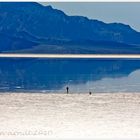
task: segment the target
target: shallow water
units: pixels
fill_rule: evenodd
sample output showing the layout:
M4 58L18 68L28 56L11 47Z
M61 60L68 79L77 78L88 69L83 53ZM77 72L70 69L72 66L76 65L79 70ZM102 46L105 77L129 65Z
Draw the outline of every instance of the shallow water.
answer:
M55 92L60 93L66 93L66 86L69 86L71 93L86 93L90 91L93 92L104 92L102 93L109 92L140 92L139 84L140 84L139 76L140 76L139 72L140 66L140 60L136 59L78 59L49 59L21 58L0 58L0 92L36 92L51 93Z

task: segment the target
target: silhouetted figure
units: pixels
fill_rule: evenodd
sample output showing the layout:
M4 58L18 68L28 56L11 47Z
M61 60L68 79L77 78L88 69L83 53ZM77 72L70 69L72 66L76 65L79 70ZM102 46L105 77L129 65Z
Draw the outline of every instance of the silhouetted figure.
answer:
M89 92L89 96L90 95L93 93Z
M67 95L69 92L69 87L66 87Z

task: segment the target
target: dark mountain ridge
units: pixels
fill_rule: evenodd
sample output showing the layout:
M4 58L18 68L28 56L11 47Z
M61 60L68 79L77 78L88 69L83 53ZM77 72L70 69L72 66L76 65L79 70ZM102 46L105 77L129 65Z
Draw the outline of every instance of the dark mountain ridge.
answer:
M82 41L87 41L91 40L92 42L90 46L98 47L94 42L114 42L118 43L126 44L133 45L132 48L139 48L140 42L140 33L136 31L129 26L121 23L113 23L107 24L101 21L90 19L86 17L80 16L67 16L64 12L60 10L54 9L50 6L44 6L38 3L34 2L0 2L0 32L6 36L14 38L10 45L9 43L10 48L14 48L14 50L31 49L38 46L42 45L47 48L47 45L50 44L50 40L55 43L56 46L59 46L66 42L73 42L77 41L77 44ZM18 46L14 46L12 45L17 44L13 42L19 38L19 40L24 39L22 46L24 47ZM7 48L5 49L1 49L1 51L6 51L9 49L8 46L4 46L4 43L0 44L1 48ZM33 42L33 45L25 47L28 41ZM109 46L113 48L112 43L108 43L108 47ZM89 46L82 45L85 49ZM112 49L110 53L115 53ZM126 53L124 48L122 52ZM140 51L137 50L136 52L139 53ZM91 51L92 54L95 51ZM68 46L66 44L65 48ZM130 48L126 48L126 50ZM55 48L52 49L55 50ZM75 47L77 46L72 46Z

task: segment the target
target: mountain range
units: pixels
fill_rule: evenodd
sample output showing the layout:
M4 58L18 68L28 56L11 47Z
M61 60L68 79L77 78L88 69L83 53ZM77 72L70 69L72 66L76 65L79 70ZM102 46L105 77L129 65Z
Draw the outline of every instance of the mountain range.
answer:
M120 23L110 23L108 24L94 19L90 19L86 17L80 16L70 16L66 15L62 10L55 9L50 6L44 6L38 3L34 2L0 2L0 52L3 53L61 53L59 54L67 53L78 54L76 53L91 54L103 53L114 54L116 53L119 54L123 53L126 54L134 53L132 54L140 54L140 33L133 29L128 25Z

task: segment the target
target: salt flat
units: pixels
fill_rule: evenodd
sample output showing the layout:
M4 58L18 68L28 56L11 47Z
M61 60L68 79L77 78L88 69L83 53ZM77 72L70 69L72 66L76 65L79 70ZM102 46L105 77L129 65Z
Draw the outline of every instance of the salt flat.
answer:
M31 137L58 138L140 138L140 94L136 93L132 93L100 94L101 93L91 95L85 94L46 94L16 93L4 93L0 95L0 137Z

